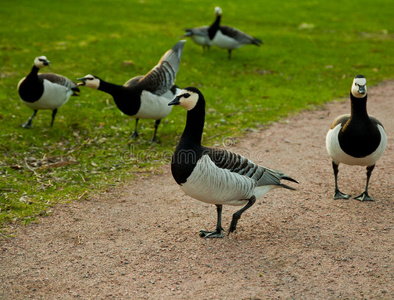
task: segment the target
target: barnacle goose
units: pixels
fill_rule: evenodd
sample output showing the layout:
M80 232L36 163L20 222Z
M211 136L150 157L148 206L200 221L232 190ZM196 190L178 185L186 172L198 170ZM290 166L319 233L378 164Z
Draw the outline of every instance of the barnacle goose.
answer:
M179 92L169 105L179 105L187 110L187 119L184 131L172 157L171 170L174 178L184 192L197 200L216 205L217 209L217 222L216 229L212 232L201 230L200 237L223 237L221 222L222 205L245 206L233 215L229 233L233 232L242 213L252 206L256 200L272 189L279 187L295 190L293 188L281 183L281 179L298 182L282 172L260 166L242 156L223 149L203 147L201 141L204 126L205 114L205 101L201 92L196 87L188 87Z
M365 191L354 199L362 201L371 201L375 200L368 194L368 186L371 174L375 166L375 164L383 154L385 150L387 142L387 137L382 124L376 119L368 115L367 110L367 89L365 76L358 75L354 78L350 93L351 107L351 114L342 115L337 117L332 123L330 128L326 136L326 146L328 153L332 159L332 163L335 179L335 190L334 199L347 199L351 196L343 193L339 190L337 181L338 177L338 167L340 163L351 165L355 165L366 166L367 176Z
M171 108L168 104L176 94L179 89L173 84L178 71L185 40L181 40L171 49L166 52L161 58L158 64L144 76L138 76L129 80L123 85L119 85L107 82L94 75L87 75L77 80L83 81L79 85L90 87L111 94L117 106L124 114L135 117L135 130L131 137L135 138L139 136L137 129L139 119L155 119L155 128L152 142L156 141L156 136L158 127L162 118L166 117L171 112Z
M260 39L255 38L235 28L229 26L221 25L220 24L222 14L222 10L220 7L216 7L215 10L216 15L216 19L214 23L208 28L208 33L209 37L212 41L212 44L221 48L228 50L228 59L231 59L231 53L233 49L236 49L248 44L252 44L258 46L263 43Z
M208 26L200 26L202 27L186 28L185 31L186 33L180 37L190 37L193 41L195 43L202 46L204 52L206 48L209 51L211 44L212 46L212 42L209 38L208 33Z
M33 67L30 73L25 77L20 80L17 87L19 95L23 103L34 111L32 115L21 127L28 128L32 127L32 121L38 110L52 110L52 116L51 127L53 126L54 120L58 109L68 101L71 96L78 96L79 89L76 83L65 77L57 74L49 73L38 74L39 69L49 65L50 63L45 56L40 56L35 58Z

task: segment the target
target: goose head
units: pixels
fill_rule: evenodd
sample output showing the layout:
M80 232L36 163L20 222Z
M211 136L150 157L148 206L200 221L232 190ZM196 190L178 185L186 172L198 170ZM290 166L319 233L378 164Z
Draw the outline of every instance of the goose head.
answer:
M351 92L354 97L359 98L364 98L367 94L366 78L362 75L358 75L354 78L353 83L351 88Z
M100 85L100 79L97 77L93 75L87 74L89 75L83 76L85 77L79 78L77 80L82 82L78 83L78 86L86 86L94 89L98 89Z
M48 60L47 60L46 56L39 56L35 58L34 62L34 66L40 69L41 68L45 67L46 66L50 65L50 61Z
M188 111L192 110L196 107L199 102L204 102L203 97L201 93L197 88L193 87L189 87L181 90L178 93L175 97L168 105L178 105L184 108Z
M218 16L222 16L222 9L219 7L215 7L215 14Z

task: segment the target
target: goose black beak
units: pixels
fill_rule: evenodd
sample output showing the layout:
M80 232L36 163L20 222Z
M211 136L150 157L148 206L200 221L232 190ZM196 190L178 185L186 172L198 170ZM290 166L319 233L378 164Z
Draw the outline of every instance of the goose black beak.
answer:
M86 79L84 78L77 78L78 81L82 81L77 84L79 86L85 86L86 82Z
M359 86L359 93L361 94L365 94L366 92L365 86Z
M50 65L50 61L46 60L42 63L44 63L44 66L49 66Z
M180 104L179 99L182 97L180 96L176 96L172 101L167 104L170 106L174 105L178 105Z

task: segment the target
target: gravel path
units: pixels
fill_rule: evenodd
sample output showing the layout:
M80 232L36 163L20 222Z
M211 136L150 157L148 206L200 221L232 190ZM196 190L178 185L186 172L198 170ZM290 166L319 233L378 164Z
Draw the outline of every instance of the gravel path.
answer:
M364 203L354 200L333 200L334 180L330 161L325 149L325 135L333 118L340 114L349 112L349 100L330 103L322 110L308 111L274 124L265 130L250 133L232 146L230 140L224 141L228 148L264 165L281 170L300 181L297 191L278 189L269 193L242 216L236 232L222 239L201 239L198 234L199 229L214 229L216 222L216 210L214 206L196 201L183 194L173 180L168 165L162 167L159 173L148 177L141 174L141 178L90 199L56 207L53 215L19 230L16 238L0 241L0 299L11 299L254 299L287 298L306 299L360 298L371 299L394 299L393 228L394 205L393 184L394 82L387 82L369 90L368 111L383 123L388 134L388 148L372 174L370 193L377 201ZM355 196L363 191L366 176L364 168L340 165L340 189ZM223 228L228 229L232 214L239 208L227 206L223 210Z

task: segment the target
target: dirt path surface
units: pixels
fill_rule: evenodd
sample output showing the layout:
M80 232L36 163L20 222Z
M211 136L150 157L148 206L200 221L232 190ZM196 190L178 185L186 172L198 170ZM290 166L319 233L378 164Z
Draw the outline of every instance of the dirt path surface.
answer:
M383 123L388 134L388 146L384 155L373 172L370 187L370 194L376 202L361 202L354 200L333 200L334 180L330 161L325 149L325 135L332 120L337 115L349 112L349 101L331 103L323 110L305 112L258 132L252 132L229 148L263 165L281 170L299 180L298 191L276 189L260 200L241 217L236 232L222 239L203 239L198 236L199 229L214 229L216 222L216 210L214 206L198 202L183 194L172 178L168 164L163 167L163 174L143 177L85 201L55 207L53 216L43 218L41 223L21 228L16 238L1 241L0 250L0 299L268 299L272 298L321 299L345 298L394 299L393 228L394 204L393 200L394 132L394 82L387 82L369 90L368 111ZM364 168L340 165L340 189L355 196L363 191L366 177ZM226 230L237 207L226 206L223 210L223 225Z

